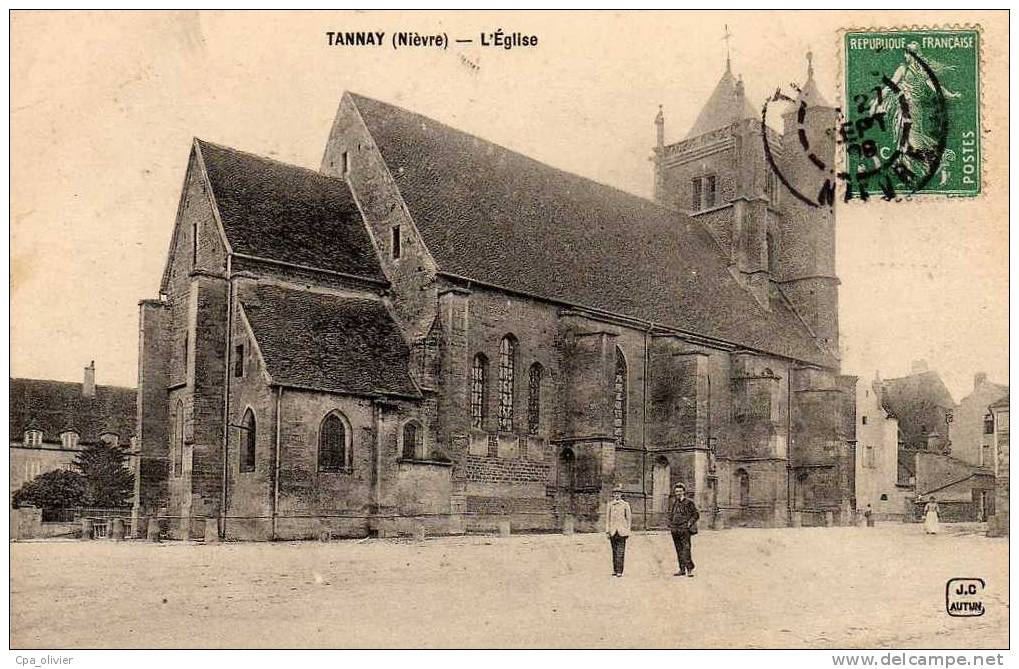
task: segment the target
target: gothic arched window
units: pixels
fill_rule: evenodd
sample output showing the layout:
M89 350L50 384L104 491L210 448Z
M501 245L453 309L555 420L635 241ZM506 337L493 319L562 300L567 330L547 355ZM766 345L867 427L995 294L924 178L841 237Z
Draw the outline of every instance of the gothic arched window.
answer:
M487 414L487 399L486 395L488 362L483 354L479 353L474 358L471 371L470 400L472 427L476 429L481 429Z
M348 455L349 432L344 421L337 412L331 412L323 419L319 432L318 459L318 470L324 472L336 472L350 466Z
M621 444L625 442L625 437L627 406L627 364L621 351L617 346L616 353L614 383L613 422L613 435L616 441Z
M424 431L421 425L416 421L412 420L405 424L402 433L402 456L406 459L425 459L426 455L424 451Z
M240 472L253 472L255 469L256 453L256 425L254 416L252 411L249 407L245 412L241 425L241 444L239 468Z
M531 434L537 434L540 426L540 419L541 385L543 373L543 369L540 363L534 362L530 368L528 383L528 409L527 413L528 425L528 432Z
M511 335L507 335L500 341L499 382L499 429L503 431L511 431L513 427L515 374L516 341Z

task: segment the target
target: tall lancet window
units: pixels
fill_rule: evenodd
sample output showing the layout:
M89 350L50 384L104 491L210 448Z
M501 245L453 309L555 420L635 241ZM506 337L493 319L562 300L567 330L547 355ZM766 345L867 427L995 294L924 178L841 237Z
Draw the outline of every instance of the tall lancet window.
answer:
M499 430L504 431L511 431L513 427L515 375L516 341L511 335L507 335L500 341L499 384Z
M531 365L529 374L528 397L528 434L537 434L540 426L541 400L541 385L543 373L543 369L540 363L536 362Z
M486 413L487 400L486 393L488 369L488 362L486 357L479 353L474 358L471 371L470 400L472 427L476 429L482 429Z
M250 408L246 410L241 423L241 445L239 467L240 472L254 472L256 461L256 446L257 442L256 433L256 423L253 413Z
M621 350L617 347L616 352L614 384L613 423L613 435L618 444L625 444L625 436L627 405L627 366Z

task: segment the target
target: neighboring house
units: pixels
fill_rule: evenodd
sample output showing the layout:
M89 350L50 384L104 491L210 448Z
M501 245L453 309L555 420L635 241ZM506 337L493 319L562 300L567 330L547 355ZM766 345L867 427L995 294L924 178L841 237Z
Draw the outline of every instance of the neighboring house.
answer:
M856 389L857 394L856 429L856 508L863 512L869 504L875 517L885 519L901 517L914 496L913 487L907 483L902 485L898 471L898 420L890 415L882 403L883 385L879 375L875 375L875 379L869 383L858 383Z
M1009 472L1009 397L1007 394L989 406L993 422L993 469L996 482L994 515L990 523L990 534L999 536L1009 534L1009 495L1010 489Z
M991 436L993 432L993 420L988 407L1003 397L1008 396L1008 386L988 381L986 373L977 373L974 378L973 391L959 402L953 413L953 419L949 426L949 434L951 445L951 452L954 457L974 465L991 467L994 458Z
M938 373L928 369L926 361L921 360L912 362L910 375L882 381L882 403L889 416L897 418L899 430L899 484L910 484L910 477L916 477L914 455L918 452L925 452L946 454L950 452L949 428L955 405L950 393Z
M931 497L938 501L940 519L947 522L962 521L986 521L994 512L994 500L995 480L991 468L979 467L942 453L916 452L915 457L916 482L915 487L918 506Z
M951 426L955 419L955 403L938 373L928 369L926 362L921 360L912 362L910 375L882 381L882 403L888 414L898 419L899 431L898 486L911 488L912 498L906 509L915 516L922 501L933 496L940 503L942 519L949 522L986 520L993 507L994 480L990 470L957 457L950 436Z
M665 146L663 114L656 118L655 203L560 170L412 112L348 92L342 96L319 173L195 139L158 298L140 303L139 433L142 458L140 512L185 519L170 530L180 537L196 518L218 518L225 537L266 539L381 533L425 523L436 533L494 526L505 517L517 529L553 529L572 516L580 529L595 529L612 486L623 485L639 526L661 524L673 483L684 481L708 520L717 511L728 523L785 524L794 512L820 513L848 509L853 493L855 378L839 375L834 215L828 207L804 207L781 189L764 155L761 123L728 66L688 138ZM798 102L810 103L805 120L788 113L784 135L767 129L773 147L797 142L801 119L825 163L833 164L835 110L819 99L811 72ZM777 153L788 178L809 184L816 171L800 150Z
M45 472L61 469L71 469L77 454L90 444L104 443L131 445L134 436L137 411L135 389L96 385L94 362L84 369L84 383L10 378L10 490L12 495L26 482Z

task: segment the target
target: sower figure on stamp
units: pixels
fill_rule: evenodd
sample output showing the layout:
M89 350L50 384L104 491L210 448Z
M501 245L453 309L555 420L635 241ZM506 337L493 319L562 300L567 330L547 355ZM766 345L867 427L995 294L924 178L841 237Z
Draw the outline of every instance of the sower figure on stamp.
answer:
M677 556L679 568L675 575L693 577L694 565L691 553L691 536L697 533L697 522L699 518L699 513L694 502L685 497L685 486L678 482L674 488L674 496L671 502L669 512L669 525Z
M612 548L613 568L613 575L619 577L623 576L626 538L630 535L631 523L631 510L629 505L622 497L622 489L619 485L612 490L612 499L607 503L606 522L606 531Z

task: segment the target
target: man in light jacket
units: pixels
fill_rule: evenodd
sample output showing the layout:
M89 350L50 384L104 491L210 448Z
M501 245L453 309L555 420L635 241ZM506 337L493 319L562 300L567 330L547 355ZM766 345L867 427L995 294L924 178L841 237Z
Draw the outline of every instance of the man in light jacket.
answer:
M611 544L613 561L613 575L619 577L623 576L626 538L630 535L631 523L631 511L630 506L622 497L622 486L616 486L612 492L612 499L607 503L606 522L606 532Z

